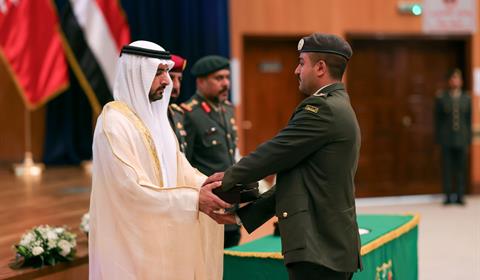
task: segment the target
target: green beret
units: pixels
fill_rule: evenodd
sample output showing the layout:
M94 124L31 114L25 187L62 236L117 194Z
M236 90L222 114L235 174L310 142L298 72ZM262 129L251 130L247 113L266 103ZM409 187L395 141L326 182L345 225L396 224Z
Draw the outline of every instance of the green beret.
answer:
M228 69L230 65L229 60L226 58L220 56L214 55L210 55L201 58L192 66L191 73L194 77L203 77L222 69Z
M310 52L329 53L341 56L348 60L349 60L353 53L351 48L349 44L343 39L335 35L318 33L314 33L309 36L304 37L299 41L298 46L298 52Z

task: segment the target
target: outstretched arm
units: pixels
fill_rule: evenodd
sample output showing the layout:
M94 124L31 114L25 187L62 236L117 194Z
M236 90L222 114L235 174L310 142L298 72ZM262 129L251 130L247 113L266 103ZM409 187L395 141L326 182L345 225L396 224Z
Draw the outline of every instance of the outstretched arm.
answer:
M293 117L285 128L281 131L272 139L262 144L253 152L245 157L236 164L225 171L225 174L223 179L222 190L228 190L234 187L236 183L241 183L245 184L257 181L271 174L278 173L293 167L328 142L332 131L331 126L333 119L333 115L331 110L324 100L317 98L311 98L303 102L296 110Z

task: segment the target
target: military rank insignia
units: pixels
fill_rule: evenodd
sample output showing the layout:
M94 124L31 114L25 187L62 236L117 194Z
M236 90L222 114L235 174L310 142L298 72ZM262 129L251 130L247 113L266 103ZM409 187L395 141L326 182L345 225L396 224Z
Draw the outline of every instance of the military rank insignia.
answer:
M305 108L305 110L315 113L318 113L319 109L320 108L310 105L306 105Z
M202 109L207 113L210 113L211 112L211 108L210 107L206 102L202 102L201 105Z

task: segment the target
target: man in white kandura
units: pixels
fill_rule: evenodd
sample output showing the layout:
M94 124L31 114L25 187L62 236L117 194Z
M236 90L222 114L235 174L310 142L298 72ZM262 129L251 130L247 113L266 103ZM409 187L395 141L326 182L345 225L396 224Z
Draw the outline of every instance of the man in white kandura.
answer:
M93 150L93 174L90 206L89 267L90 279L209 279L221 279L223 270L223 226L217 224L201 211L207 213L231 206L210 192L221 183L200 187L206 178L189 164L181 152L168 120L167 112L172 85L168 72L174 65L169 53L156 44L145 41L136 41L123 48L119 59L114 87L114 101L107 104L98 119L94 135Z

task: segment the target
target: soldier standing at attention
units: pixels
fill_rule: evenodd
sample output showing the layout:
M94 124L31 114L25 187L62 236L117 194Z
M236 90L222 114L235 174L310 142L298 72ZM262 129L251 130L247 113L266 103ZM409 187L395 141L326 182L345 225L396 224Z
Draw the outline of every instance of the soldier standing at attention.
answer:
M187 142L186 157L190 161L191 165L207 176L223 171L235 163L235 159L237 135L234 114L234 108L231 103L227 100L230 87L230 68L229 60L223 57L214 55L210 55L199 59L193 66L191 70L192 75L196 78L196 92L188 101L181 105L185 112L185 118L184 123L187 136L186 138ZM240 226L236 225L225 225L225 239L224 244L225 248L237 245L240 239Z
M186 66L187 60L177 55L171 55L171 58L174 63L174 67L170 70L169 74L172 81L172 88L170 101L168 109L168 118L171 126L178 140L180 151L185 153L185 151L187 144L186 139L185 141L186 133L183 123L184 121L184 113L183 109L174 102L177 100L180 95L181 83L183 75L183 72Z
M441 145L442 158L443 168L442 172L443 176L443 188L445 196L444 204L456 203L463 205L464 203L463 197L466 183L467 158L468 150L472 138L471 129L471 99L467 92L462 91L462 74L459 69L455 69L448 74L448 84L450 89L442 92L436 97L435 108L435 130L437 143ZM455 196L452 192L452 178L456 183L456 189Z

